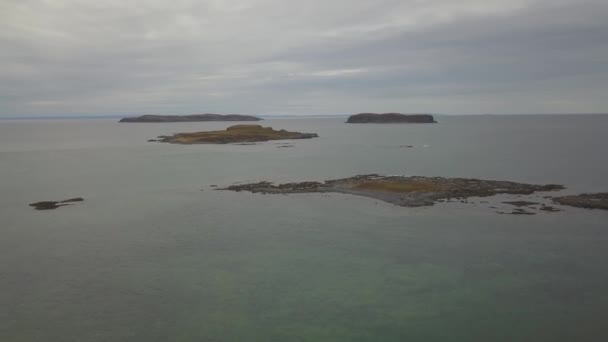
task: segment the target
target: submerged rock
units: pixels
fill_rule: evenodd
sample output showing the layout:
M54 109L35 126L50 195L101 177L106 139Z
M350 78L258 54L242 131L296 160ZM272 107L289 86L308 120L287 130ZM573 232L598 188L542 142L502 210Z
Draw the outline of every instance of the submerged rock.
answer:
M345 123L436 123L433 116L429 114L411 114L389 113L380 114L372 113L361 113L350 116Z
M507 201L501 203L507 204L518 207L527 207L540 204L540 203L535 202L523 201Z
M308 139L318 137L316 133L309 133L291 132L284 130L275 130L270 127L263 127L259 125L235 125L221 131L209 131L189 133L177 133L170 136L158 136L160 142L179 144L216 144L239 143L251 143L274 140Z
M514 209L513 211L508 214L513 215L536 215L536 213L531 212L521 209Z
M538 210L549 212L560 212L564 210L557 208L550 206L544 205Z
M524 209L514 209L513 211L509 212L500 211L496 211L496 213L500 214L513 215L536 215L536 213L531 212L523 210Z

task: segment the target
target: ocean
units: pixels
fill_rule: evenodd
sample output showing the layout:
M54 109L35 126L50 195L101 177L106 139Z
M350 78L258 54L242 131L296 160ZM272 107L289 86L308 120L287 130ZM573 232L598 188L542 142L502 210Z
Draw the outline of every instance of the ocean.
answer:
M480 341L608 341L604 315L608 307L608 212L564 207L566 211L529 216L496 214L506 196L488 204L476 198L469 203L442 203L432 207L404 208L368 198L339 194L270 195L217 191L212 187L265 180L283 182L340 178L361 174L410 175L479 178L546 184L557 183L568 187L563 193L608 192L607 115L508 115L500 116L437 116L439 124L403 125L345 124L343 118L273 118L260 122L267 127L319 134L320 138L294 141L292 148L279 148L278 141L251 145L172 145L146 141L159 135L224 128L234 123L217 122L150 124L118 123L116 119L0 120L0 341ZM84 202L50 211L35 211L27 204L45 200L61 200L81 196Z

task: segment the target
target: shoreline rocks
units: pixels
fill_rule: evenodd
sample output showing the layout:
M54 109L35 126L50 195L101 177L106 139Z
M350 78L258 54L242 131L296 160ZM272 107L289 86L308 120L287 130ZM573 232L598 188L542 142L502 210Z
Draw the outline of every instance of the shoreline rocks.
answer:
M284 130L275 130L270 127L263 127L259 125L237 125L228 127L225 131L208 131L188 133L176 133L171 136L159 136L157 141L166 143L179 144L226 144L230 143L251 144L264 141L275 140L309 139L319 137L314 133L309 133L291 132Z
M346 123L437 123L432 115L428 114L411 114L389 113L380 114L372 113L361 113L359 114L352 115L347 119Z
M597 209L608 210L608 193L592 193L588 194L572 195L567 196L555 197L553 198L553 202L563 205L581 208L590 209Z
M261 121L262 119L254 116L234 114L223 115L219 114L196 114L192 115L144 115L136 117L129 117L121 119L119 122L134 123L145 123L190 122L228 121Z

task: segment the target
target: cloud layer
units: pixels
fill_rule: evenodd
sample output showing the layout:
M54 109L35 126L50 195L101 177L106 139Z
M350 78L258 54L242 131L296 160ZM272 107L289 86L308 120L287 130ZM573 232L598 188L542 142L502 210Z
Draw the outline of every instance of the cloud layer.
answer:
M193 113L208 112L282 115L341 114L365 111L385 111L451 113L529 113L608 112L608 3L604 0L373 0L316 0L300 1L278 0L148 0L144 1L104 0L5 0L0 3L0 116L137 114L144 113Z

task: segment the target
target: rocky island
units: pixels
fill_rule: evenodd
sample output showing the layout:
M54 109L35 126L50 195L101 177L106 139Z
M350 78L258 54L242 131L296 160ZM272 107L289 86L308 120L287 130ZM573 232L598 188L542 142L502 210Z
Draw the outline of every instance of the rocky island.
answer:
M370 113L361 113L359 114L352 115L347 119L346 123L436 123L433 116L429 114L411 114L389 113L380 114Z
M237 184L216 190L245 191L253 193L272 194L317 193L343 193L373 198L401 206L410 207L430 206L439 201L454 199L465 199L471 197L487 197L499 194L530 195L536 192L557 191L565 188L561 185L552 184L546 185L537 185L515 182L473 179L411 176L383 176L375 174L369 175L360 175L348 178L332 180L321 182L303 182L280 184L276 185L270 182L262 182L247 184Z
M189 133L176 133L171 136L159 136L156 141L177 144L217 144L240 143L250 143L274 140L308 139L318 137L316 133L309 133L291 132L284 130L275 130L270 127L263 127L259 125L237 125L228 127L226 130L214 131L208 131Z
M179 122L197 122L220 121L261 121L262 119L254 116L234 114L223 115L219 114L195 114L193 115L144 115L137 117L130 117L121 119L119 122L136 123L156 123Z

